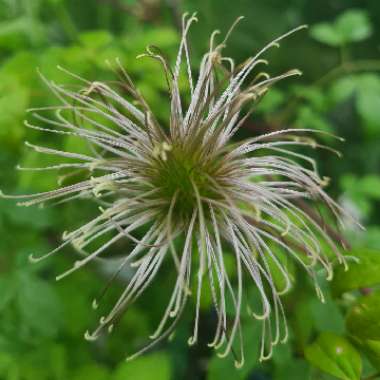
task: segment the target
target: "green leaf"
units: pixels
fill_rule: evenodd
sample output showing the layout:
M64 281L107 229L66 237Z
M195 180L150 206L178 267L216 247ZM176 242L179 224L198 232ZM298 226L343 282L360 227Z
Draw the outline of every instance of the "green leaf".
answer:
M139 380L171 380L171 364L169 356L161 351L153 354L142 356L132 361L123 363L117 368L112 380L124 380L128 379Z
M24 189L42 192L43 191L47 191L57 187L57 172L53 171L46 171L42 176L32 170L20 170L18 177L18 185L20 189ZM25 152L19 163L21 167L31 168L36 167L43 167L57 163L54 160L33 150L29 149L25 151ZM31 211L35 213L35 209Z
M26 17L21 17L8 21L4 21L0 23L0 37L8 36L14 34L20 33L24 33L26 28L25 27L28 21Z
M295 85L292 89L297 97L307 100L312 107L316 110L322 112L326 110L326 97L324 93L320 89L315 86L309 86Z
M306 379L311 379L310 374L310 367L305 360L300 359L290 358L288 362L281 366L276 366L274 375L273 380L285 380Z
M364 249L356 249L349 254L358 258L360 262L350 262L348 271L346 271L340 266L336 268L334 278L331 284L332 292L335 297L339 297L342 293L365 287L369 287L380 284L380 253L379 251Z
M22 124L22 119L29 101L29 91L16 77L1 73L0 78L0 142L4 144L8 144L14 142L18 143L24 135L24 128Z
M345 197L349 198L359 209L362 215L368 217L371 213L374 205L372 201L375 200L380 199L380 177L375 175L370 175L359 178L351 174L343 176L341 180L341 186L345 193Z
M9 57L7 60L2 63L1 70L1 75L10 76L14 78L17 78L19 82L25 85L30 88L34 86L33 79L37 80L38 76L36 72L37 59L38 55L33 53L33 52L21 50Z
M326 302L323 304L318 299L314 298L310 301L310 305L314 321L315 328L319 331L333 331L337 333L344 333L344 317L340 309L336 303L332 300L330 292L329 293L326 289L325 294L325 298Z
M344 191L349 192L359 193L363 196L375 199L380 199L380 176L374 175L369 175L359 178L358 178L351 174L342 177L341 184Z
M73 380L108 380L110 379L110 375L108 369L98 364L94 363L92 364L88 364L81 367L75 372L73 376L69 377Z
M57 287L57 291L62 302L62 305L65 328L66 335L74 339L78 339L78 336L82 336L84 331L86 331L91 325L95 323L95 313L89 312L90 297L94 297L91 291L91 283L95 288L96 284L91 276L90 271L83 271L80 276L73 278L69 281L65 282L63 286ZM76 289L82 289L79 293Z
M379 97L380 89L380 75L370 74L363 74L356 77L357 86L356 109L362 121L365 131L371 136L380 134L380 95Z
M0 24L0 46L15 51L26 44L27 40L26 30L27 30L26 26L28 22L27 17L20 17L14 18L10 20L2 21Z
M266 257L266 263L272 276L273 281L276 288L280 293L288 286L287 282L281 270L286 269L285 270L291 281L290 288L288 292L292 290L292 285L295 278L295 268L294 261L290 259L288 255L281 249L272 244L271 248L275 255L276 261L270 256ZM281 267L280 271L279 263Z
M56 380L64 380L67 376L67 353L65 345L54 345L48 348L48 355L47 355L51 369L51 372ZM67 351L69 348L67 346Z
M360 181L360 188L363 193L364 194L369 197L378 200L380 199L380 176L372 175L368 175L363 177L362 177Z
M218 380L222 378L240 380L244 380L246 376L246 372L242 374L240 370L237 370L234 365L233 360L224 359L220 358L215 355L208 363L208 371L207 380ZM244 370L245 367L241 368Z
M364 92L368 91L372 91L377 92L375 91L380 91L380 77L378 74L370 73L366 73L364 74L358 75L356 76L359 90Z
M327 45L335 47L342 45L344 41L342 37L338 31L334 27L334 26L328 23L319 23L310 28L310 35L316 40Z
M14 362L14 358L8 353L2 352L0 352L0 376L1 374L2 378L6 378L6 374L11 366Z
M15 294L15 287L14 278L9 274L5 275L0 276L0 312L5 308L12 299Z
M246 379L249 374L258 364L260 346L261 328L260 323L252 324L250 319L242 322L243 336L245 337L244 341L245 363L243 367L239 369L236 369L233 358L221 358L215 353L208 364L207 380L231 379L242 380Z
M284 102L285 98L285 97L284 93L279 90L275 88L271 88L271 90L269 91L261 98L257 108L258 112L261 112L266 113L271 112L275 110Z
M19 274L19 289L17 297L18 307L25 329L29 330L31 334L36 334L42 337L54 337L57 333L62 321L61 318L61 309L58 298L51 285L32 275L22 272Z
M337 18L335 26L337 31L343 36L344 42L354 42L361 41L368 38L372 33L372 27L367 12L359 9L352 9L347 11L341 15Z
M64 144L64 150L67 151L75 153L88 154L92 154L92 152L87 141L85 139L70 135L70 136L65 137Z
M16 358L18 364L17 366L20 373L20 379L25 380L64 380L68 378L73 379L67 376L66 352L63 346L52 344L48 341L45 343L39 345L32 350L28 350L20 356L19 354Z
M365 233L361 234L361 236L358 236L357 242L357 246L363 246L367 247L371 249L377 249L380 245L380 226L375 225L367 227Z
M322 115L309 106L303 106L299 108L297 116L296 125L302 128L309 128L322 131L331 132L332 128L326 119L324 119Z
M372 33L372 27L367 12L357 9L351 9L340 15L333 23L321 23L317 24L311 28L310 33L315 40L333 47L341 46L348 43L361 41L369 37Z
M362 362L359 354L353 346L344 338L338 335L329 332L325 332L320 335L316 341L305 349L305 357L311 364L321 370L342 380L360 380L360 378L362 367Z
M375 292L367 296L362 297L352 307L347 315L346 324L348 331L353 335L365 340L367 339L380 340L380 321L379 317L380 313L380 292Z
M23 226L27 226L31 230L43 230L51 226L54 222L54 212L53 208L37 209L37 211L35 207L24 207L14 205L5 209L6 214L10 221L15 225L19 227ZM38 214L38 218L36 218L36 213Z
M98 49L103 48L112 42L113 38L111 34L107 31L101 30L96 30L94 31L89 31L81 34L79 38L79 39L85 47L91 48L94 49Z
M357 99L357 110L365 125L365 129L369 132L370 135L380 135L380 93L375 90L366 89L366 91L361 91Z
M354 94L357 89L358 85L358 81L356 76L348 75L340 79L333 81L333 82L329 90L329 98L333 104L337 104L342 102Z
M362 94L364 95L370 92L371 94L380 92L380 78L378 75L370 73L364 73L366 74L351 75L347 75L333 82L329 90L329 97L333 104L341 103L351 96L353 95L357 95L357 103Z
M314 321L312 309L311 304L311 299L308 294L305 294L298 290L295 303L292 307L293 312L289 316L289 323L294 334L294 340L295 346L297 351L303 351L305 347L310 340L311 335L314 330Z
M361 340L356 340L356 342L359 346L361 350L367 357L373 366L378 370L380 370L380 341L376 340L373 340L369 339L371 340L359 341Z
M141 54L149 44L159 47L161 50L166 52L171 49L175 52L174 48L178 41L178 34L174 28L161 26L162 27L156 27L151 29L147 29L142 32L140 31L136 31L132 33L125 36L125 44L128 49L133 48L137 54Z

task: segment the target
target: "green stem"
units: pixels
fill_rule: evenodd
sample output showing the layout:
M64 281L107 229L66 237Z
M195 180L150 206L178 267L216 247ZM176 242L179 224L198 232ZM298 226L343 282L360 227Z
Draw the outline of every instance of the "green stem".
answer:
M343 65L350 60L350 57L349 52L346 46L344 45L343 44L340 48L340 57L341 65Z
M380 71L380 60L369 59L367 60L360 60L356 61L346 62L337 67L336 67L331 70L321 78L314 83L317 85L323 85L327 82L335 77L345 73L345 74L354 72L363 71Z
M363 60L351 61L345 62L329 71L323 76L310 85L312 86L319 86L321 87L333 79L343 74L365 71L380 71L380 60L374 59ZM293 99L289 102L287 107L281 112L273 118L276 123L282 123L289 118L292 113L294 109L303 98L299 96L295 95Z

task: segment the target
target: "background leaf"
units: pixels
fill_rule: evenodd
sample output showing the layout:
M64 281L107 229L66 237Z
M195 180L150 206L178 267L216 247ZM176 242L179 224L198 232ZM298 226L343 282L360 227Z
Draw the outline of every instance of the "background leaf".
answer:
M347 11L338 17L336 21L336 28L343 37L344 42L355 42L363 40L368 38L372 33L372 29L367 12L360 9L352 9Z
M331 46L336 47L344 45L348 43L360 41L368 38L372 33L372 27L368 15L365 11L358 9L351 9L340 15L333 23L321 23L314 26L310 29L311 36L318 41Z
M338 378L344 380L360 380L362 365L361 359L359 354L355 349L345 338L328 332L323 332L314 343L306 348L305 353L306 359L313 365L321 370Z
M335 47L339 46L343 44L344 40L342 36L336 28L331 24L325 23L321 23L314 26L310 28L310 35L316 40L327 45Z
M363 287L369 287L380 284L380 251L360 249L350 252L351 255L358 258L360 262L350 262L348 271L346 271L341 267L336 267L334 278L331 284L333 295L338 296L345 292L357 289Z
M361 297L351 308L347 315L346 324L349 332L363 340L380 340L380 292L375 292L367 296Z
M25 275L23 272L18 278L18 293L17 298L19 310L23 324L23 328L26 334L33 336L34 333L44 337L55 337L62 322L61 315L61 310L58 298L51 284L34 277L33 275Z
M127 379L142 380L171 380L171 366L170 359L167 354L160 352L143 356L142 356L130 362L123 363L117 368L112 380L123 380Z

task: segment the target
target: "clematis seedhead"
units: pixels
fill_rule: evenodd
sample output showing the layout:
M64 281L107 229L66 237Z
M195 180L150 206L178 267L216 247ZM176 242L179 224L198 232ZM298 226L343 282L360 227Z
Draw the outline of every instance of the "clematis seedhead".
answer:
M79 252L79 259L67 270L56 278L61 279L100 258L104 260L110 247L117 242L129 241L134 247L124 255L111 281L128 268L134 268L133 275L112 309L100 319L98 327L92 332L86 332L85 337L91 341L114 328L114 323L154 281L164 262L171 262L176 277L168 303L164 303L162 318L150 336L151 342L129 358L135 357L171 335L184 312L191 298L194 312L193 329L188 341L191 346L198 341L202 291L208 285L216 314L215 333L209 346L215 348L223 358L233 351L237 368L244 364L243 336L241 322L244 289L253 284L260 296L248 307L253 323L261 323L262 333L260 361L269 358L274 345L288 338L286 318L281 296L291 288L293 280L285 263L278 256L279 250L305 270L310 276L319 298L324 299L315 274L322 269L328 279L332 279L334 262L347 265L337 240L332 238L323 224L307 212L305 206L323 208L338 225L347 217L342 209L324 190L326 178L320 176L315 161L306 154L295 151L297 147L333 150L316 142L312 135L328 133L305 129L285 129L257 135L242 141L236 138L236 133L251 115L260 99L280 80L301 74L297 69L272 77L262 71L261 66L268 64L262 57L268 49L278 46L280 41L304 27L297 28L272 41L256 54L236 66L232 58L222 55L228 39L239 18L221 41L217 43L218 31L211 35L209 47L201 60L197 76L193 75L187 38L190 27L197 20L195 15L184 15L177 58L173 67L157 48L151 47L139 58L154 58L161 64L168 87L167 101L170 106L170 118L165 122L159 121L125 69L118 60L111 64L119 78L118 83L90 82L60 67L81 86L79 90L41 77L59 101L58 105L30 110L31 117L26 126L43 132L75 137L88 143L91 153L83 154L54 149L27 143L28 147L38 152L64 158L64 163L42 168L19 168L40 171L66 171L64 179L71 175L71 184L44 193L3 197L20 198L19 206L59 204L90 199L99 210L98 215L77 229L64 233L62 244L42 257L31 256L31 261L39 261L59 253L64 246L71 245ZM226 255L233 256L235 276L228 272L225 263ZM187 95L180 91L180 79L186 79ZM95 310L101 301L100 297L92 302ZM282 281L274 281L273 269Z

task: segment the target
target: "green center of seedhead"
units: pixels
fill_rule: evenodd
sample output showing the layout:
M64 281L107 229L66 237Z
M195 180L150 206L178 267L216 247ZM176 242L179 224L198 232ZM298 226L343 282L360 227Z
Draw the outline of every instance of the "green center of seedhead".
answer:
M188 153L177 147L171 147L170 151L166 151L164 157L161 157L157 160L156 175L154 179L154 184L161 189L161 195L163 199L167 199L169 204L175 199L175 203L172 213L174 219L180 218L181 219L191 217L193 211L197 206L197 197L195 188L197 189L200 197L216 199L217 196L212 178L215 171L215 166L201 160L198 153Z

